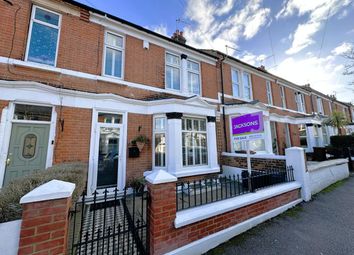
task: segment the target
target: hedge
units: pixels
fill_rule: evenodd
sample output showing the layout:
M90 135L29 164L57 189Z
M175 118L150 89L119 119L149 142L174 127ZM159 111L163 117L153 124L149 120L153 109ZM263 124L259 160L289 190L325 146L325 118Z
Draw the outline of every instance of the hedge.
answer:
M59 164L45 170L39 171L38 172L13 181L0 190L0 223L20 219L22 214L22 209L19 203L22 196L23 196L35 188L51 180L55 179L75 183L76 187L73 196L73 202L77 201L77 200L86 186L87 170L87 165L83 163L65 163L63 164Z
M330 138L330 142L333 147L342 148L354 147L354 136L352 135L343 135L341 136L331 136Z

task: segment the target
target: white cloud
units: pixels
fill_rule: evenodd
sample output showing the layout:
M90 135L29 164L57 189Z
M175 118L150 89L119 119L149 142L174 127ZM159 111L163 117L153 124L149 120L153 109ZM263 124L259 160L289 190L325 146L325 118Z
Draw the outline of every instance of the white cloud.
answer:
M338 15L338 19L342 19L348 16L349 12L347 9L345 9Z
M165 36L169 36L167 34L167 26L165 24L161 24L157 26L153 26L150 28L149 29L153 30L155 32Z
M352 50L353 49L353 45L352 44L347 42L343 42L343 43L332 50L332 54L337 55L343 55L343 54L348 52Z
M188 2L185 15L187 19L193 22L193 25L189 25L184 28L187 43L198 48L213 48L225 52L225 47L226 45L237 48L237 44L240 39L244 39L247 40L252 38L259 32L262 27L266 25L269 20L270 9L262 7L262 0L249 0L241 10L232 11L235 7L235 0L226 0L220 4L216 4L210 0L188 0ZM235 52L227 52L231 55ZM220 15L224 15L221 20Z
M297 53L309 46L315 42L313 38L316 33L323 27L327 17L330 18L336 14L352 2L349 0L286 0L283 4L283 6L276 16L277 19L289 17L295 15L301 16L308 15L308 18L306 22L298 25L298 26L293 34L293 39L291 47L285 52L290 55Z
M256 55L250 52L246 51L245 54L236 57L243 61L251 65L256 66L265 65L265 61L268 57L264 54Z
M297 59L293 57L289 57L280 62L278 66L270 71L282 77L299 85L310 83L312 87L326 94L332 94L339 91L347 91L348 87L348 77L343 75L344 66L336 62L335 56L330 55L326 57L320 58L313 55L308 55L308 58L301 59ZM354 94L349 92L337 94L340 100L350 101Z

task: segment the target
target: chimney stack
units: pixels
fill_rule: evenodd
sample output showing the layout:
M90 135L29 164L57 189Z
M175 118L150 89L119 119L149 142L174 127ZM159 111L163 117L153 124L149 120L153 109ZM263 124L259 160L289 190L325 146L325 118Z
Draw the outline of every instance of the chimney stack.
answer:
M184 44L186 43L186 39L183 35L183 31L179 31L178 28L173 34L171 37L171 39L172 39L180 43Z

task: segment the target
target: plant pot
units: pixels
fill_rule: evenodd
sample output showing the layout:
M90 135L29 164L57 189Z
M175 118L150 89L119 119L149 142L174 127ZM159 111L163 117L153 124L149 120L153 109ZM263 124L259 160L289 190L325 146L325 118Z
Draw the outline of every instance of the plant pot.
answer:
M141 152L144 147L145 143L141 142L138 142L137 140L136 145L138 148L140 152Z

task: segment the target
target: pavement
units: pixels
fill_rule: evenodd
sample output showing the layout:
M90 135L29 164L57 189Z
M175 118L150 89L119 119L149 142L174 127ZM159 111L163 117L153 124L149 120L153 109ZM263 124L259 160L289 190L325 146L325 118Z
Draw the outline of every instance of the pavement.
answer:
M318 194L314 196L310 202L300 204L294 208L234 238L212 250L206 254L210 255L220 254L265 255L283 254L290 255L294 254L299 255L327 255L332 254L339 255L343 254L348 255L354 254L354 176L333 185Z

